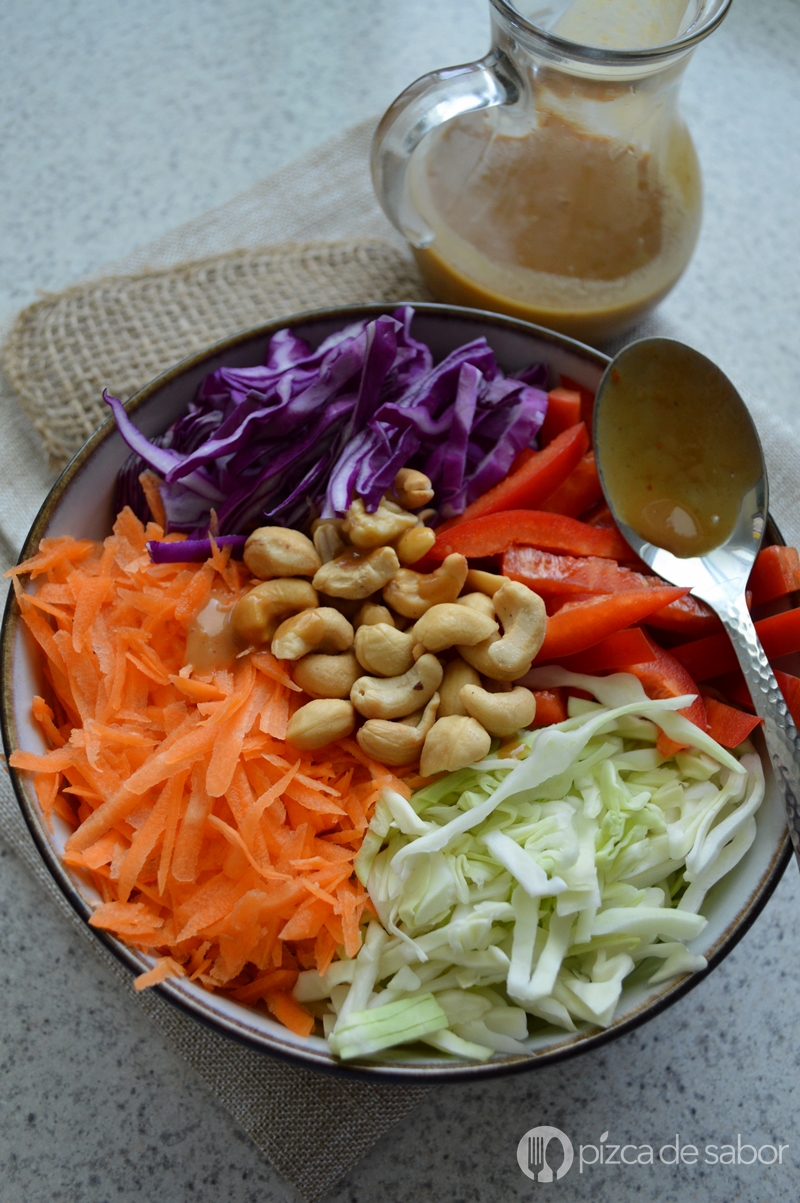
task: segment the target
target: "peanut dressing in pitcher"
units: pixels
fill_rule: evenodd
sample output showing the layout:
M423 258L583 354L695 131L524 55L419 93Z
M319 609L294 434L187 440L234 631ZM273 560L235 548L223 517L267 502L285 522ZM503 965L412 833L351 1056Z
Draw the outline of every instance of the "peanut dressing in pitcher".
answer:
M412 192L419 209L436 236L431 247L413 250L421 271L435 293L447 301L504 312L583 338L605 338L632 324L672 288L690 258L699 229L701 202L699 167L691 139L683 126L673 131L661 164L652 155L580 128L556 112L541 109L537 128L523 138L498 134L483 114L452 121L434 139L422 170L412 171Z
M691 137L673 109L680 67L614 79L589 67L569 72L536 60L526 71L528 92L514 105L465 114L434 130L409 166L409 188L413 203L435 237L429 245L413 248L420 270L437 296L447 301L509 313L581 338L604 339L633 324L671 289L687 265L699 231L701 212L700 170ZM663 44L678 35L686 18L687 0L574 0L551 25L551 32L587 47L636 50Z

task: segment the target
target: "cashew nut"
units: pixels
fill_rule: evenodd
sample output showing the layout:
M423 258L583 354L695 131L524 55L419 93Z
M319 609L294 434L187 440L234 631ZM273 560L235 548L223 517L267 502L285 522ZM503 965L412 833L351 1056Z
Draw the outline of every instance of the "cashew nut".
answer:
M273 654L281 659L296 660L310 651L321 641L324 635L324 622L317 609L308 609L283 621L278 627L272 639L271 648Z
M546 615L544 603L541 598L526 586L518 582L506 581L494 596L495 611L503 626L504 633L502 637L493 636L474 646L460 645L459 650L464 659L485 676L495 680L512 681L522 677L529 669L544 640L546 627Z
M403 468L398 471L389 498L395 500L405 509L414 510L426 505L434 498L434 492L430 479L422 472L408 468Z
M245 563L253 575L263 580L299 576L313 576L321 565L321 560L311 541L299 531L281 527L258 527L247 539L243 553Z
M412 652L415 640L410 632L404 633L385 623L381 622L374 625L360 626L356 632L354 646L355 654L359 662L367 672L377 676L396 677L408 671L414 663Z
M470 569L467 574L467 584L471 589L485 594L491 597L500 589L505 582L506 578L500 575L475 569Z
M400 765L411 764L419 758L427 735L435 721L439 702L439 694L435 692L424 710L418 711L404 719L395 721L380 719L370 719L357 731L356 738L361 748L367 755L381 763L389 765Z
M457 600L458 605L466 606L471 608L494 619L495 615L494 605L491 597L484 593L480 592L471 592L466 594L462 594Z
M362 671L353 652L347 651L340 654L307 654L295 663L293 673L295 682L312 698L349 698L351 689Z
M317 519L312 525L312 538L315 549L318 554L321 564L329 562L345 550L346 545L341 533L342 523L340 519Z
M436 541L434 530L420 524L408 530L394 543L400 563L404 565L410 565L421 559L430 549Z
M536 710L536 699L531 691L520 685L504 693L490 692L476 685L468 684L461 688L460 697L467 713L474 718L492 735L500 737L507 737L530 725L534 721Z
M429 574L422 574L406 568L398 570L383 591L384 601L397 612L409 618L418 619L435 604L455 602L465 582L468 569L466 557L454 552L446 558L438 569Z
M411 714L429 701L438 688L443 676L442 666L434 655L426 654L408 671L401 675L387 678L361 677L355 683L350 695L354 706L364 717L385 719L400 718Z
M348 599L365 599L388 584L399 569L399 561L393 548L384 546L365 553L355 550L347 551L322 566L314 577L313 583L315 588L328 595Z
M272 653L280 659L297 660L313 651L330 654L345 651L353 645L354 629L344 616L332 607L321 607L316 609L306 610L283 621L274 634L271 646Z
M452 772L480 760L488 754L491 744L490 735L473 717L451 715L437 720L427 735L421 756L420 767L421 775L427 777L444 771Z
M480 685L480 678L478 672L458 656L446 665L442 682L439 689L440 699L439 716L443 717L451 715L465 716L467 712L460 698L460 691L464 685Z
M469 606L452 603L441 603L431 607L415 624L412 634L415 641L421 643L426 651L439 652L458 645L475 645L497 633L498 625L493 619Z
M395 627L394 618L387 607L367 601L361 607L355 617L353 624L354 628L382 623Z
M299 708L288 722L286 736L286 741L300 750L314 750L351 734L355 725L355 713L352 705L348 700L328 699L314 700Z
M288 615L318 606L318 594L308 581L295 578L277 578L263 583L255 587L236 603L231 613L231 628L236 639L243 646L260 645L270 640L282 619Z
M356 498L350 506L342 525L342 530L354 546L363 549L380 547L390 542L417 525L417 519L394 502L383 497L374 513L368 513L362 499Z

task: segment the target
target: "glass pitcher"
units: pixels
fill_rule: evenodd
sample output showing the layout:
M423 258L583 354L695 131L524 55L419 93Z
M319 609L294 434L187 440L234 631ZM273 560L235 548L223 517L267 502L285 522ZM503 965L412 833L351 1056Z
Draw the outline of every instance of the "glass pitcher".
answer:
M678 110L678 87L692 51L722 20L732 0L690 0L679 33L671 40L637 49L582 44L568 39L581 31L575 1L559 0L491 0L492 48L484 60L424 75L397 98L380 121L373 144L372 171L376 194L390 221L409 240L421 272L435 294L444 301L512 314L590 342L602 341L632 326L672 289L689 262L700 229L702 198L700 169L692 140ZM640 1L640 9L656 9L666 0Z

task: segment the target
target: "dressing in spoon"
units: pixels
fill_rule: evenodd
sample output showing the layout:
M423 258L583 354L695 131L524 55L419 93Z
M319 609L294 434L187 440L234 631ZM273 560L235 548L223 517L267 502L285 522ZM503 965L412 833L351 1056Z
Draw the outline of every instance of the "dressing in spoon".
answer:
M628 543L659 576L676 585L688 587L718 614L731 638L757 714L764 720L764 735L776 777L783 790L791 839L800 865L800 739L746 607L745 588L765 530L768 505L767 475L759 439L748 410L732 383L710 360L686 345L664 338L649 338L629 345L614 358L603 376L596 397L594 423L595 456L605 497Z

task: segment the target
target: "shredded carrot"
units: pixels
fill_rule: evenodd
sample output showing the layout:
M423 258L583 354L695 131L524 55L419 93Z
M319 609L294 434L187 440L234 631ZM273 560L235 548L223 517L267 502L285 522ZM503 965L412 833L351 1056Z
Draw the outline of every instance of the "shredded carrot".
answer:
M159 983L170 977L185 976L186 971L183 966L172 958L167 956L159 959L151 969L137 976L134 980L134 989L140 991L148 987Z
M180 975L267 1011L295 1033L308 1035L316 1021L290 994L300 969L312 966L325 973L338 951L355 957L371 903L353 872L353 862L381 789L387 784L408 797L410 781L369 759L352 739L310 753L297 751L284 743L287 722L302 699L285 663L263 650L237 659L230 667L205 673L184 665L188 630L213 593L228 607L249 588L247 571L214 543L207 563L152 565L145 543L164 534L157 524L143 525L130 510L122 511L104 544L65 538L43 540L37 555L11 572L21 615L43 655L47 697L35 697L31 712L43 735L42 749L13 753L11 766L32 773L39 803L48 823L55 814L72 826L63 861L91 876L102 900L89 922L158 960L135 980L137 990ZM34 592L24 592L24 577L34 580Z
M181 676L177 674L169 674L169 681L182 693L195 702L221 701L225 699L225 693L215 684L192 678Z
M138 479L144 493L148 506L156 521L163 528L166 524L166 512L160 490L160 486L163 482L156 473L148 469L140 474Z
M54 712L41 697L35 695L32 705L32 715L38 723L46 737L54 748L63 747L66 741L54 723Z
M281 684L294 691L300 691L300 687L294 682L284 666L285 662L280 661L267 650L263 650L252 655L252 661L258 669Z
M312 1015L298 1004L290 994L278 991L266 993L266 1000L268 1008L282 1024L299 1036L308 1036L314 1030L314 1019Z

